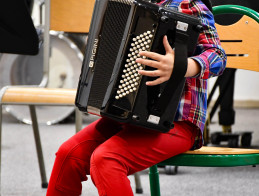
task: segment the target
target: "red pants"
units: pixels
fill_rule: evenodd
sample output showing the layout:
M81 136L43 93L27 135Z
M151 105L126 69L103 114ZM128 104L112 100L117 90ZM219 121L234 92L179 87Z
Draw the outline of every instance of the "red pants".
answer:
M86 175L90 175L101 196L134 196L127 176L136 172L143 170L168 158L184 152L190 149L193 144L198 131L196 127L186 122L175 122L175 127L167 133L162 133L119 123L103 118L91 124L76 134L67 141L63 143L56 154L56 158L50 179L47 192L47 196L80 196L82 187L81 182L87 180Z

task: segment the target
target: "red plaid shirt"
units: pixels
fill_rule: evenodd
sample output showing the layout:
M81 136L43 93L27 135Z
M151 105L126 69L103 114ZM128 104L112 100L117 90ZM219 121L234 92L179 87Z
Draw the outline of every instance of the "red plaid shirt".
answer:
M224 51L221 47L220 41L216 29L213 15L209 9L205 6L201 0L165 0L158 3L166 7L174 9L184 13L197 16L202 22L204 30L199 36L198 43L194 56L190 58L195 60L200 64L201 68L201 73L196 76L191 78L187 78L181 100L179 104L178 109L176 116L175 121L188 121L192 123L198 127L201 131L202 134L206 120L207 104L207 80L208 78L222 74L225 68L226 64L226 56ZM202 135L201 133L196 142L194 148L200 148L202 145Z

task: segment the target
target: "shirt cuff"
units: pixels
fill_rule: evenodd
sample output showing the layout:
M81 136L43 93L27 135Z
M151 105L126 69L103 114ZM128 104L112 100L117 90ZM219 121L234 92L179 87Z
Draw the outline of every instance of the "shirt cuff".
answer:
M200 73L196 74L198 75L192 76L194 77L203 79L207 79L208 77L208 70L206 64L206 63L202 57L201 56L201 55L197 56L188 57L196 61L200 65L201 69Z

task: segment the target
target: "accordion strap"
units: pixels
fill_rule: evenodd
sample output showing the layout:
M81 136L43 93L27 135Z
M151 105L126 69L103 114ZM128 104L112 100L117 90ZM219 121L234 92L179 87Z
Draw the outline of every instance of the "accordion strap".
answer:
M174 95L179 87L179 85L184 85L186 71L187 71L188 48L188 40L189 36L185 33L183 31L177 30L176 29L175 44L175 55L174 66L173 71L170 78L167 83L163 91L157 101L154 105L151 110L151 114L158 116L160 116L163 114L167 107L169 102L174 98ZM177 103L179 103L179 100L177 100Z

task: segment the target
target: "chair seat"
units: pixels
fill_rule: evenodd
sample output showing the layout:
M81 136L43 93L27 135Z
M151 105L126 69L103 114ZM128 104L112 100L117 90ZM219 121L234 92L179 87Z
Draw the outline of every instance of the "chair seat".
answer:
M243 154L257 154L259 153L259 149L252 149L240 148L236 148L218 147L213 147L203 146L202 148L195 150L191 150L184 153L182 154L205 154L209 155L213 154L220 155L226 155Z
M232 148L216 147L207 147L205 146L200 149L192 151L188 151L182 154L175 156L164 161L158 164L160 165L164 165L187 166L191 166L212 167L229 167L238 166L251 165L255 165L259 164L259 150L253 149Z

